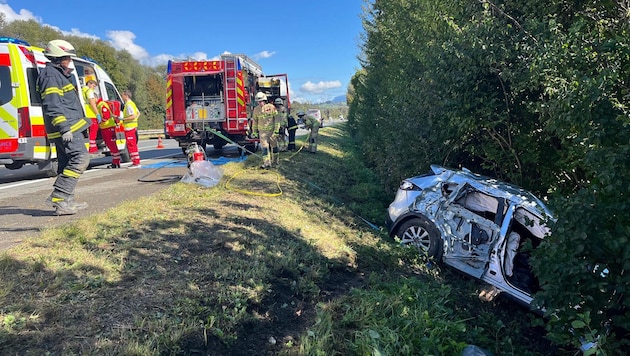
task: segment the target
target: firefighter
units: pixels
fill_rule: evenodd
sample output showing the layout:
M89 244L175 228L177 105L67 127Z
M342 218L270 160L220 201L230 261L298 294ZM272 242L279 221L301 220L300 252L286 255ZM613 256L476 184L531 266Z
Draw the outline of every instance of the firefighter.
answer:
M120 168L120 154L116 142L116 127L119 121L113 114L109 105L106 101L99 100L97 105L101 118L99 126L103 140L110 152L112 157L112 163L107 167L113 169Z
M101 121L101 116L97 107L98 98L95 92L95 88L97 87L97 82L91 78L82 89L85 103L85 112L87 117L91 122L89 130L89 154L98 153L98 149L96 143L96 141L99 125Z
M136 105L132 100L132 94L130 90L126 90L121 94L124 102L124 107L122 112L123 118L123 123L127 147L132 163L128 168L130 169L137 168L141 168L140 159L137 143L137 135L138 119L140 115Z
M308 152L315 154L317 151L317 144L319 125L319 121L311 115L305 115L304 111L299 111L297 114L300 119L304 122L306 128L310 130L309 139Z
M274 105L278 113L277 118L278 122L280 126L277 137L277 144L279 152L287 152L286 129L288 124L287 111L281 98L276 98L274 101Z
M56 210L57 215L69 215L76 214L78 210L88 207L86 203L79 203L74 200L74 193L78 180L89 164L89 154L86 150L83 133L92 124L84 116L83 108L79 96L77 84L72 74L73 68L71 56L77 55L74 47L65 40L52 40L47 45L43 54L50 60L40 72L37 81L37 87L41 96L44 121L48 139L55 144L58 161L58 175L53 186L53 191L47 200Z
M287 129L289 138L288 141L288 150L293 151L297 150L296 149L295 142L295 137L298 126L297 122L293 116L289 115L287 119Z
M259 92L254 96L259 105L255 107L252 116L252 137L256 138L260 138L260 142L263 156L263 163L261 168L270 168L274 159L273 154L273 150L276 146L276 142L274 137L280 128L280 124L276 119L278 113L274 105L267 102L266 94ZM276 158L274 163L277 163L277 155Z

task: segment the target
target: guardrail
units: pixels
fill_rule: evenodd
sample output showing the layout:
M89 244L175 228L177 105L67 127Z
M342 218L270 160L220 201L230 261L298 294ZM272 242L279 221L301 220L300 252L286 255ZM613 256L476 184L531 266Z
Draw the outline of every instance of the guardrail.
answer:
M162 129L153 129L149 130L138 130L138 136L144 138L156 139L157 138L163 138L165 137L164 130Z

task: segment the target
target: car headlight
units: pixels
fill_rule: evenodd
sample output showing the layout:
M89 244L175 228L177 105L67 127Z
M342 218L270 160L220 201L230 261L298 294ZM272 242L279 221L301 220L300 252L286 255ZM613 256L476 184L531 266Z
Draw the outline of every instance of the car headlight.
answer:
M411 191L418 191L422 190L422 189L411 182L409 181L403 180L405 181L402 181L399 187L400 190Z

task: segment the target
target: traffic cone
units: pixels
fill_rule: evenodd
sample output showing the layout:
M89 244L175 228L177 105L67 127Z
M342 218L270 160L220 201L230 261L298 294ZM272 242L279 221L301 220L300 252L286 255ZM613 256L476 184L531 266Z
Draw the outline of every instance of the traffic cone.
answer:
M164 148L164 146L162 142L162 138L160 137L158 137L157 148L159 149Z

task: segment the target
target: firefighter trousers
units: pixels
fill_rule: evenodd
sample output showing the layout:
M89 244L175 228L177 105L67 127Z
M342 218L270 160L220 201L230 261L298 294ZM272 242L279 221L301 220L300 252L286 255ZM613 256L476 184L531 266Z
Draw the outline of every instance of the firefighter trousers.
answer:
M288 132L288 150L293 151L297 150L296 149L295 140L296 130L298 129L289 129Z
M316 153L317 151L318 132L319 128L316 124L311 128L310 132L309 139L308 151L312 153Z
M84 136L82 132L74 132L72 141L68 142L64 142L61 138L54 139L53 141L56 147L58 162L58 175L53 185L53 189L52 198L60 198L65 200L73 198L76 185L79 178L89 165L90 157L85 145Z
M273 149L277 148L277 144L274 131L266 132L260 131L260 142L262 151L263 159L263 165L267 166L271 166L272 162L277 164L277 155L273 155Z

